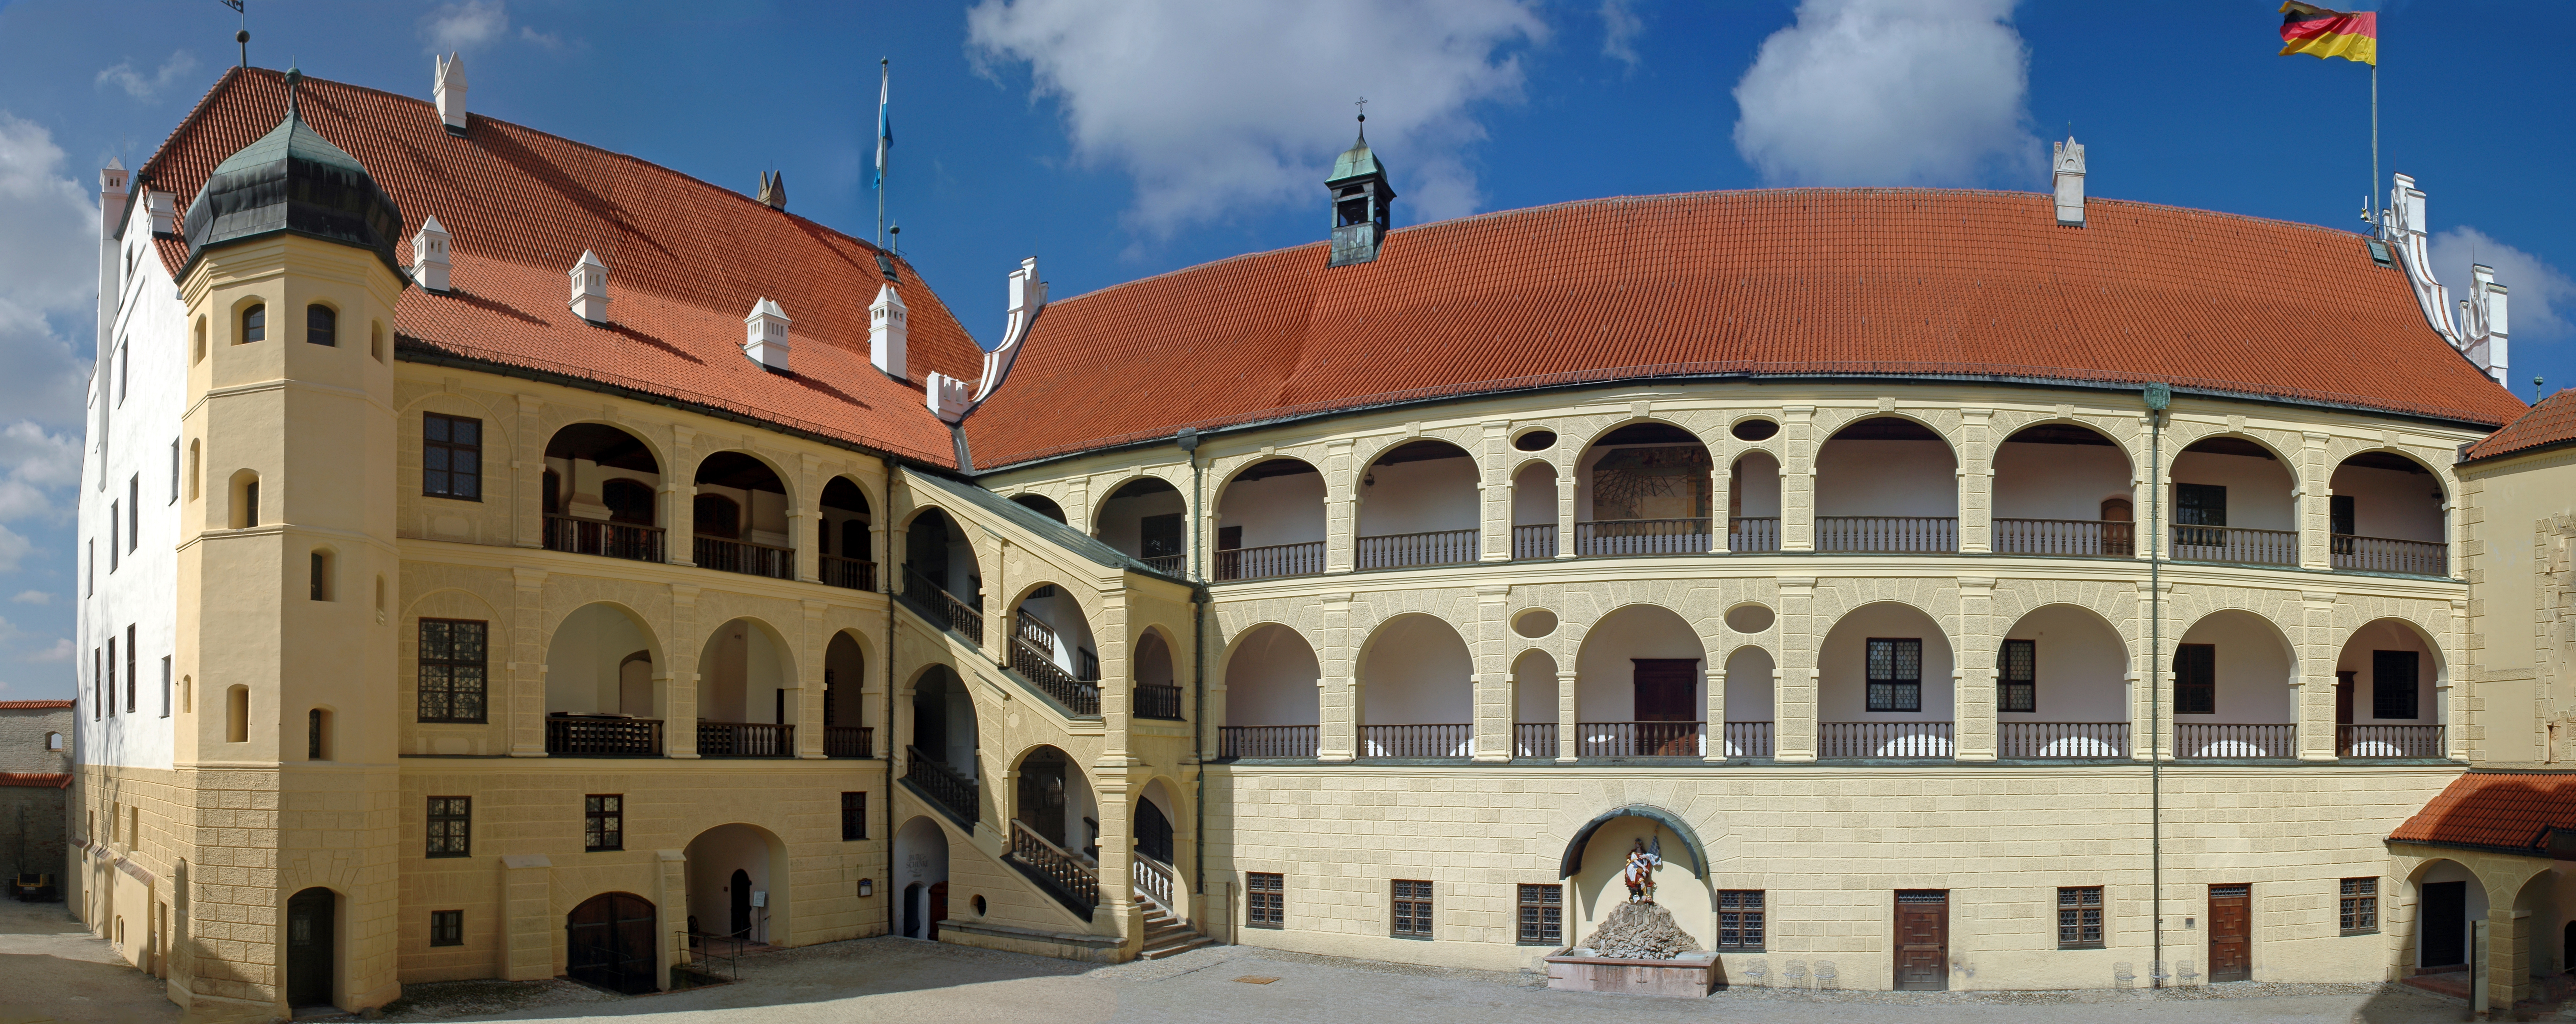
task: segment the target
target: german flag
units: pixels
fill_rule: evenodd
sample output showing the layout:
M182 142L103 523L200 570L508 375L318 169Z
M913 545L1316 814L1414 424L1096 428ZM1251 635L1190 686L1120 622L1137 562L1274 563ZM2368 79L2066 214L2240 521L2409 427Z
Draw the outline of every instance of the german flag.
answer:
M2372 12L2348 13L2334 11L2295 0L2289 0L2280 9L2284 17L2280 33L2285 45L2280 55L2304 53L2321 58L2339 57L2375 66L2377 37L2376 14Z

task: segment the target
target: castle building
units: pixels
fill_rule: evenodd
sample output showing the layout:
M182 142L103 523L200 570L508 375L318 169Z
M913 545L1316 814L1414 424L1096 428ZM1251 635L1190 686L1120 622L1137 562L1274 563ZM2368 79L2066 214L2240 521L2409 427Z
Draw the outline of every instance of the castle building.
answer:
M2576 431L2557 399L2529 412L2506 392L2505 288L2481 274L2459 308L2426 268L2424 194L2401 176L2385 237L2083 195L2083 148L2059 146L2054 193L1812 188L1588 201L1396 228L1391 171L1363 138L1334 164L1330 237L1052 301L1033 259L1010 271L1000 333L983 346L902 258L793 214L769 174L757 198L466 110L463 64L443 59L429 101L257 69L230 71L141 168L102 173L100 357L81 503L80 687L68 881L77 912L184 1005L247 1012L382 1006L412 981L563 976L648 992L745 943L791 946L884 934L1109 962L1221 942L1442 965L1518 969L1581 941L1625 896L1614 875L1640 843L1664 857L1657 898L1739 984L2008 989L2387 979L2466 965L2473 937L2498 1002L2567 965L2576 889L2558 897L2549 793L2571 699L2561 666L2567 487L2548 486Z

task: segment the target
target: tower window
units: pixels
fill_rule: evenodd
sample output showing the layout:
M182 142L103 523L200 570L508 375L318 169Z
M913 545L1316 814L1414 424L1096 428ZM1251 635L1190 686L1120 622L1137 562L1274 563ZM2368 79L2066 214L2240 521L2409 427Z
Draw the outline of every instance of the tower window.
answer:
M230 687L227 692L227 714L226 735L228 743L243 743L248 741L249 703L249 692L246 686L237 684Z
M45 749L50 752L61 752L65 747L63 734L59 732L48 732L45 737Z
M193 333L193 341L191 363L201 362L207 354L207 326L205 320L201 318L196 322Z
M252 305L244 310L241 316L241 328L236 344L265 341L266 315L264 305Z
M308 306L307 317L306 339L309 343L326 346L336 346L336 311L319 303Z
M385 360L383 330L382 324L378 322L371 325L370 338L370 356L380 362Z
M259 477L254 471L244 470L234 474L231 485L232 493L232 512L228 524L231 528L240 529L254 527L260 524L259 496Z
M426 619L419 620L418 679L418 721L425 722L484 723L487 683L487 623L481 621Z
M332 556L330 552L316 550L310 554L310 599L316 601L334 601L332 590Z
M329 713L322 709L316 708L308 711L308 760L320 761L328 759L328 745Z

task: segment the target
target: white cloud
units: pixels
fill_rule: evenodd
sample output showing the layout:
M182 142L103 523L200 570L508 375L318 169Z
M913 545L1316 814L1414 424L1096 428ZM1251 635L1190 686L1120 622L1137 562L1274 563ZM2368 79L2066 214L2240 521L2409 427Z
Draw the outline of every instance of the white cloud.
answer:
M52 595L48 592L30 589L22 592L14 596L11 600L16 603L42 606L52 604Z
M1131 177L1139 194L1127 220L1145 233L1165 238L1186 224L1221 218L1234 209L1304 200L1322 209L1321 179L1353 136L1353 100L1370 96L1370 126L1415 222L1472 213L1482 198L1462 151L1485 134L1470 112L1474 104L1517 100L1524 76L1514 47L1547 37L1533 0L1020 0L983 0L968 12L970 43L979 62L1026 62L1032 71L1035 95L1057 99L1078 160L1119 169Z
M423 31L432 50L443 53L474 48L508 34L509 22L505 3L500 0L467 0L467 2L442 4L423 19Z
M0 526L0 572L11 572L17 569L22 561L31 550L32 546L25 536L5 526Z
M0 299L0 390L0 412L46 424L71 424L79 421L89 365L80 353L92 346L72 342L73 330L86 331L95 312L98 208L84 189L65 173L65 157L42 126L0 110L0 212ZM0 437L0 467L15 462L14 440Z
M100 71L96 77L96 83L102 86L112 84L120 87L136 100L150 100L163 89L196 70L199 61L189 52L183 49L175 52L148 77L136 70L130 58Z
M1644 31L1644 19L1636 10L1637 0L1601 0L1599 14L1604 24L1604 39L1602 50L1604 56L1621 62L1633 68L1640 63L1640 56L1635 48L1635 40Z
M2512 341L2556 341L2571 338L2571 318L2576 318L2576 280L2539 257L2499 241L2473 227L2461 226L2434 235L2430 240L2430 257L2435 278L2450 287L2455 296L2465 296L2471 263L2483 264L2495 269L2496 281L2508 288L2509 322Z
M1803 0L1792 25L1770 35L1734 92L1741 114L1733 135L1740 155L1771 183L1827 185L1966 185L1998 181L2031 188L2043 169L2040 143L2027 127L2027 49L2010 21L2014 0Z
M24 657L24 661L37 663L60 662L70 662L75 655L76 650L70 638L56 638L52 645L44 649ZM0 688L4 688L8 684L0 683Z

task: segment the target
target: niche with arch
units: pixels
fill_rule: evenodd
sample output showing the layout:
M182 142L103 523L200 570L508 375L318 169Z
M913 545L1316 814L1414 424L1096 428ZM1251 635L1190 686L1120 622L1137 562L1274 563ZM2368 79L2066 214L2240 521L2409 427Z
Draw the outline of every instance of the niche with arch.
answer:
M226 696L226 743L247 743L249 738L250 693L247 685L235 684L228 688Z
M260 477L255 471L244 469L235 473L231 479L228 524L229 528L244 530L261 524L260 493Z

